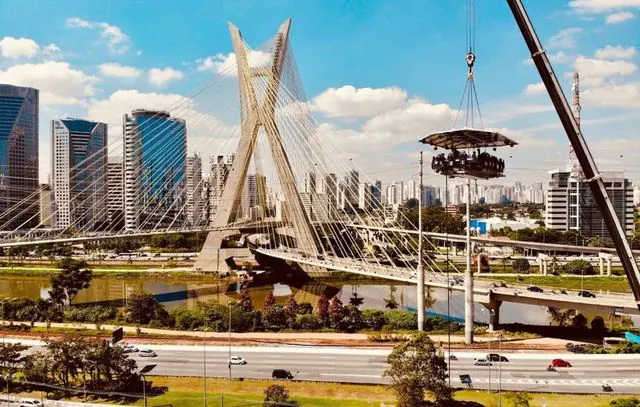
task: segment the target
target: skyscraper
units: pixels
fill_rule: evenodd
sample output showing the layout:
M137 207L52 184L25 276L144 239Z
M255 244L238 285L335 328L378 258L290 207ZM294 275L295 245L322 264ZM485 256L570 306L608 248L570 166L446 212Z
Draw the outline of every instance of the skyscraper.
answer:
M545 222L548 228L565 231L575 230L585 237L610 237L599 208L592 195L587 183L579 183L571 176L571 172L555 170L550 172L551 178L546 198L546 217ZM633 191L631 183L624 177L623 173L601 173L609 197L615 209L617 215L627 235L632 235L634 229L633 216Z
M102 123L79 119L63 119L51 121L51 127L52 168L51 173L55 219L52 227L60 229L71 227L78 229L93 230L107 218L106 206L107 180L107 153L106 149L108 136L106 123Z
M209 214L208 212L209 223L213 222L214 217L221 199L225 184L233 163L234 155L220 155L210 158L209 191Z
M263 216L266 203L266 177L259 174L248 174L245 185L245 191L242 208L244 217L248 217L254 220L259 220Z
M204 207L202 177L202 162L201 157L197 154L193 154L195 155L187 158L186 193L187 198L186 209L187 221L190 226L201 226L204 218Z
M0 85L0 230L12 230L16 228L27 228L35 226L39 223L39 207L38 154L39 132L39 90L31 88L8 85Z
M121 158L109 158L107 166L107 216L108 230L121 230L124 226L124 178L123 163Z
M125 224L125 230L153 229L157 226L167 226L181 220L177 219L185 202L186 187L186 122L178 118L172 118L168 112L143 110L135 110L129 115L125 114L123 119Z

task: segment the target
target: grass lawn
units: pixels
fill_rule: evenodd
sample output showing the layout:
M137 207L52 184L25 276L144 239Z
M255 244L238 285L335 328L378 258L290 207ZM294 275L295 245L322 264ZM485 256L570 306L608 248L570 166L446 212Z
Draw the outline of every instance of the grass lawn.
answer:
M533 284L545 287L573 289L580 289L584 283L584 289L594 291L631 292L628 282L625 276L607 276L585 277L583 280L581 276L550 276L530 275L502 277L492 277L489 275L482 275L481 278L485 279L503 281L506 283Z
M287 388L291 399L298 402L303 406L345 406L350 407L379 406L383 403L394 405L394 394L384 386L353 385L347 384L303 382L279 382ZM244 406L263 400L263 390L276 382L268 380L227 381L223 379L211 379L207 380L208 407L222 406L222 399L225 406ZM165 405L170 404L174 407L184 407L203 404L203 382L201 378L149 377L155 387L167 386L170 390L164 395L150 398L149 405ZM579 407L607 407L611 400L622 396L538 394L532 394L532 406L541 405L544 400L550 406ZM498 394L489 394L485 391L464 390L456 393L456 399L463 401L474 401L485 406L498 406ZM508 393L503 392L503 402L507 405ZM134 405L143 405L142 399Z

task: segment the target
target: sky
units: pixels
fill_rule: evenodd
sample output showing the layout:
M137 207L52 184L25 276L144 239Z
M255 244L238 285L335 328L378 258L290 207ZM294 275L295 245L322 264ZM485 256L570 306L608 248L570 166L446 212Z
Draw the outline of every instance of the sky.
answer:
M466 0L273 0L267 1L175 0L0 0L0 82L40 88L40 181L46 181L50 166L50 119L70 116L108 122L111 138L121 135L122 115L135 108L168 108L182 102L187 121L215 122L217 127L234 128L232 103L223 102L236 90L229 82L232 46L227 21L239 27L247 44L256 50L272 37L285 18L292 18L290 40L309 105L317 121L319 138L325 138L358 163L367 177L388 182L416 177L419 148L417 140L432 131L452 129L466 80ZM601 171L625 171L631 180L640 179L640 0L527 0L523 1L569 98L571 94L571 73L577 70L582 76L582 130ZM548 181L548 170L567 167L568 142L505 1L478 0L476 5L475 80L485 128L500 130L520 144L516 147L499 153L506 161L507 176L501 183ZM189 150L206 156L217 153L223 141L205 127L205 131L189 133ZM444 182L427 167L425 183L435 185ZM199 100L181 98L208 86ZM425 149L427 161L433 152Z

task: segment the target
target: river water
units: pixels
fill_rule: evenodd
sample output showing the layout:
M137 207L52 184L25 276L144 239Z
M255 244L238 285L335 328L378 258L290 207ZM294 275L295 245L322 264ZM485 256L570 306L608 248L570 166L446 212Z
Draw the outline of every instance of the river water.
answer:
M145 279L115 279L102 278L93 280L89 288L80 292L74 300L74 304L99 304L117 306L123 306L125 302L125 294L143 290L155 295L158 301L168 308L179 306L195 307L198 302L214 300L224 304L230 299L239 299L242 286L238 283L225 283L213 284L168 282ZM299 285L274 282L248 286L248 291L256 308L261 309L267 291L273 290L277 303L285 304L289 295L293 294L298 303L307 302L315 305L322 294L339 297L347 305L354 294L363 299L361 309L370 308L385 309L388 299L393 296L400 309L415 310L416 302L416 286L344 282L319 283L313 282ZM49 278L30 277L24 278L0 277L0 297L11 298L47 298L50 285ZM534 325L548 325L549 321L545 307L511 303L503 303L500 312L500 323L520 323ZM443 289L433 289L431 296L434 301L429 311L436 314L444 315L448 314L455 318L464 318L464 294L456 291L451 294L449 312L447 308L447 292ZM482 305L477 304L475 309L476 321L487 323L489 313Z

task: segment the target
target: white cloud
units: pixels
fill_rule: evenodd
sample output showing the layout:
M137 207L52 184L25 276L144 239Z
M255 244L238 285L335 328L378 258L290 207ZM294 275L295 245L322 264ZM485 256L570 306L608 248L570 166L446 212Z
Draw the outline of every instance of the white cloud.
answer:
M614 46L608 45L603 48L596 51L595 56L599 59L612 60L629 59L633 58L636 54L636 50L633 46L626 48L619 46Z
M71 17L73 18L68 18L65 20L66 24L68 27L81 28L93 28L94 24L88 21L81 19L77 17Z
M107 24L108 23L99 23L98 26L102 29L101 36L106 40L111 51L115 53L121 54L126 52L129 48L129 38L119 27Z
M202 113L197 110L195 101L178 94L150 92L146 93L131 89L129 90L117 90L104 100L92 100L88 110L88 118L105 122L109 125L110 139L115 140L122 136L122 115L136 109L162 110L167 111L174 117L185 119L187 127L188 143L192 146L198 146L197 151L204 157L218 153L215 149L221 147L220 140L226 140L232 135L237 134L238 126L230 125L212 115Z
M562 30L555 35L550 38L546 46L551 49L558 49L575 48L577 44L577 38L582 32L582 28L573 27Z
M404 90L395 87L387 88L357 88L349 85L338 88L330 88L320 94L313 99L314 109L322 112L329 117L371 117L384 112L398 108L406 104L407 94Z
M55 43L51 43L41 49L43 54L44 54L45 58L49 59L58 60L63 58L63 55L61 50Z
M588 58L580 55L576 60L574 64L577 71L580 72L582 82L583 82L588 86L594 86L602 84L605 79L618 76L629 76L637 71L637 67L633 62L618 60L614 61L610 61Z
M138 69L133 67L125 66L121 65L117 63L105 63L98 66L101 73L106 76L121 78L131 79L136 78L140 76L142 72Z
M40 90L40 104L45 105L77 105L83 103L83 99L94 94L94 86L98 79L72 67L66 62L47 61L36 64L20 64L12 66L0 72L0 83L11 83L17 85L34 87Z
M198 71L211 71L223 76L237 76L236 60L234 52L226 54L219 53L213 56L210 56L196 60ZM250 50L247 57L249 66L256 67L265 66L271 62L271 53L266 52L259 50Z
M409 102L406 106L393 110L385 112L368 120L362 128L367 132L374 132L387 133L398 142L416 140L428 133L434 131L452 127L456 116L456 110L452 109L447 104L431 104L422 100L415 99Z
M526 95L538 95L546 93L546 89L543 83L540 82L536 83L527 85L524 91L525 96Z
M592 106L603 107L632 108L640 108L640 82L626 84L599 86L589 88L582 92L582 97L584 104Z
M148 75L150 83L155 86L159 87L163 87L169 82L173 80L179 80L183 78L184 74L180 71L174 69L169 67L163 69L161 68L154 68L150 69Z
M31 39L25 38L15 38L10 36L6 36L0 40L0 51L4 57L14 59L22 57L32 58L39 52L40 48L38 44Z
M571 0L569 3L570 6L578 11L596 13L607 12L624 8L640 8L640 0Z
M616 24L624 22L635 18L635 16L632 12L626 11L622 11L624 12L613 13L608 15L605 20L607 24Z
M120 27L109 24L105 22L92 22L75 17L66 19L66 23L67 27L100 30L100 36L106 41L109 48L113 53L122 54L128 51L130 40L128 36L124 33Z

